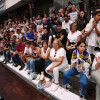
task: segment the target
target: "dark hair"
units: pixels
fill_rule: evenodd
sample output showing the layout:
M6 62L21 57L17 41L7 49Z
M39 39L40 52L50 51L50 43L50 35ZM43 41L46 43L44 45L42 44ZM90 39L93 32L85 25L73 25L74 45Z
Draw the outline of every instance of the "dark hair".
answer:
M95 16L100 13L100 11L95 11L93 15Z
M58 25L62 26L62 24L63 23L59 22L57 23L57 27Z
M83 43L86 45L85 41L83 39L79 41L78 40L77 46L78 46Z
M38 43L36 42L31 42L31 46L32 44L33 46L38 47Z
M42 42L42 46L43 48L43 44L46 43L48 47L48 42L49 41L45 40Z
M79 12L84 12L84 19L88 18L87 17L87 15L85 11L81 11ZM79 19L81 19L80 14L78 16Z
M42 28L45 29L48 31L47 27Z
M70 25L70 29L72 32L72 27L74 24L78 25L76 24L78 23L74 22Z
M29 44L30 46L31 42L30 41L26 41L25 45L26 44Z

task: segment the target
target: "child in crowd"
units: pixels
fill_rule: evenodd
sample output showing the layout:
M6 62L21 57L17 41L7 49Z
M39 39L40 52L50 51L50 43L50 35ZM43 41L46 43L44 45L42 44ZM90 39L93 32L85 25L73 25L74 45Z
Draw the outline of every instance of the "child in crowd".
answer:
M77 45L77 49L73 51L71 63L70 69L69 69L63 73L63 86L69 88L71 87L71 78L72 76L80 74L80 81L79 82L81 86L80 97L83 98L84 97L86 88L87 88L89 75L89 69L91 62L89 53L84 49L86 49L86 45L84 41L82 40L78 42Z
M27 64L28 60L31 56L32 54L32 50L30 46L30 41L27 41L26 44L24 51L24 53L22 57L22 60L25 65L26 69L25 67L25 71L27 68Z

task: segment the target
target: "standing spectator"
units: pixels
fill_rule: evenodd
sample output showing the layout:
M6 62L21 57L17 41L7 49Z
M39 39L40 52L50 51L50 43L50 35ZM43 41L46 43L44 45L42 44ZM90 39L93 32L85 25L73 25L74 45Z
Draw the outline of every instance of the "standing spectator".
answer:
M93 70L91 74L92 78L96 81L96 100L99 100L100 98L100 76L99 78L100 72L100 52L98 52L98 54L97 52L92 65L92 70Z

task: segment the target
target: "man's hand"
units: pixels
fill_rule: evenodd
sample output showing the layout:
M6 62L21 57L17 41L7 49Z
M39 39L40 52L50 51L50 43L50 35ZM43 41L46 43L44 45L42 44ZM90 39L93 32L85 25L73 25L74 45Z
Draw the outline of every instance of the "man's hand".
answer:
M66 46L66 49L69 50L73 47L70 46Z
M80 63L78 71L80 71L84 68L83 67Z

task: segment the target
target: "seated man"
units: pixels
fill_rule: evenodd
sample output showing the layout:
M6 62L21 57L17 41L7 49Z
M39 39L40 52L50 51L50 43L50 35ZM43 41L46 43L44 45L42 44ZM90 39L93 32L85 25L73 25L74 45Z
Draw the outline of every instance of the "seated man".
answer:
M34 35L33 28L31 26L29 29L29 33L27 34L26 39L28 41L33 41L34 39Z
M4 60L2 61L5 65L6 64L8 60L7 57L7 53L9 52L10 48L10 44L8 40L6 39L8 38L4 38L3 40L4 44L3 46L3 50L2 50L4 54Z
M96 100L100 100L100 76L99 78L100 72L100 52L96 53L96 54L95 58L93 62L92 69L93 70L91 74L92 78L94 78L96 82Z
M22 59L22 55L24 52L25 44L20 41L22 40L18 39L16 41L16 50L17 51L13 52L12 58L15 64L15 68L16 67L19 65L21 65L21 68L18 70L24 70L22 69L26 66L25 65L22 60L21 57Z

